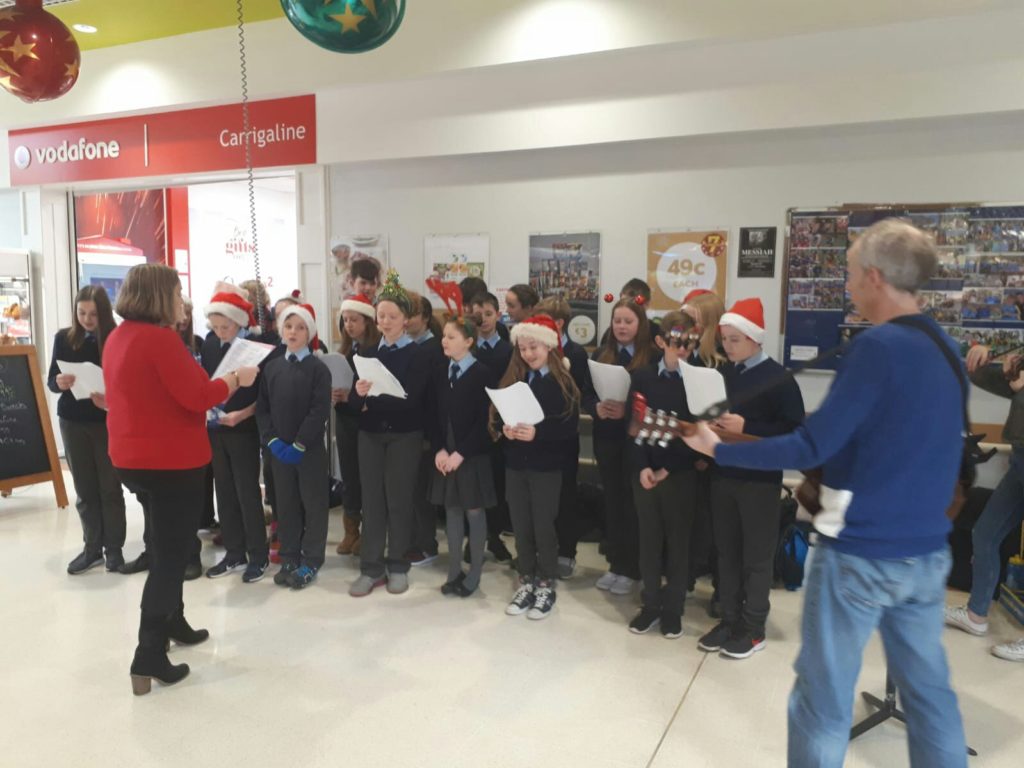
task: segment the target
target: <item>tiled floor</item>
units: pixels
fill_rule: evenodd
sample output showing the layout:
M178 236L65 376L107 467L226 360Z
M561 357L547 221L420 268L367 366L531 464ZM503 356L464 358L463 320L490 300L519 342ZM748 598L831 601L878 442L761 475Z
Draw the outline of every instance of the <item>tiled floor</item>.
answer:
M441 597L445 559L413 572L409 593L395 597L380 591L360 601L347 597L346 587L357 571L352 560L333 555L341 519L334 513L329 559L316 585L296 594L274 586L270 579L244 586L238 576L186 583L187 616L213 633L211 641L194 649L173 649L172 656L190 662L194 673L179 686L132 697L128 677L143 576L110 575L99 569L70 578L64 568L80 545L80 529L74 510L54 511L50 487L37 485L0 501L0 544L6 569L1 589L6 667L0 700L1 766L361 766L672 768L683 766L780 766L785 764L786 703L798 641L799 593L774 592L768 648L748 661L732 662L698 652L695 638L712 624L704 611L710 588L702 583L687 605L684 638L670 642L656 633L634 637L624 627L636 608L635 599L612 597L591 587L602 561L586 544L578 577L560 588L555 614L543 623L503 615L513 580L507 568L488 564L479 594L467 600ZM996 659L986 652L992 641L950 632L946 638L970 742L980 753L970 766L1018 766L1024 750L1022 706L1024 667ZM908 764L902 725L888 724L853 743L847 765L895 767ZM859 690L881 691L885 667L877 641L868 649ZM129 495L129 557L135 555L141 533L140 511ZM998 611L993 623L995 639L1011 638L1017 631ZM202 556L209 566L219 552L207 545Z

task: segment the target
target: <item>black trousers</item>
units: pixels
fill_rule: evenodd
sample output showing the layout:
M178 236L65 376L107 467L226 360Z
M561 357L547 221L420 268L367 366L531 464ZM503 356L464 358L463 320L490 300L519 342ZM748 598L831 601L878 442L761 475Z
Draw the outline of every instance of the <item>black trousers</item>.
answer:
M278 510L275 492L274 476L272 469L272 453L267 446L261 446L262 474L264 490L264 495L266 502L271 508L271 515L274 522L278 521Z
M248 553L250 559L256 562L268 561L269 552L260 486L260 443L258 433L249 429L240 432L238 428L220 428L209 430L212 452L216 497L223 541L229 558L238 559ZM321 477L321 484L326 484Z
M306 454L298 465L287 465L272 456L271 465L278 497L278 537L280 544L280 557L282 562L309 566L317 570L324 564L328 527L329 493L324 478L327 473L328 459L325 447L321 443L307 448Z
M556 530L558 538L558 556L571 559L575 559L577 552L577 546L581 535L577 505L577 495L579 456L579 441L577 437L576 451L572 466L563 471L558 514L556 521Z
M499 538L502 532L513 527L508 503L506 499L506 474L504 452L500 442L492 446L490 456L496 496L498 503L493 507L486 509L487 535L489 542Z
M214 481L212 462L205 467L202 512L199 528L208 528L215 522Z
M707 573L711 573L713 586L717 591L718 581L717 553L714 542L711 502L711 481L713 472L710 467L702 471L695 471L694 521L690 542L690 584L693 585L697 578Z
M335 424L335 434L341 474L343 483L342 500L345 516L359 518L362 508L362 498L360 472L358 439L359 433L357 422L346 414L337 416Z
M666 615L682 616L689 579L689 559L690 537L694 515L694 504L696 473L691 470L674 471L652 490L643 489L639 481L639 472L631 481L638 518L639 540L639 562L643 583L641 598L644 608L662 611Z
M120 552L124 545L126 536L126 511L121 482L108 456L108 434L105 422L77 422L60 419L59 426L77 497L76 504L82 527L85 550L91 554Z
M145 470L117 469L123 484L144 501L147 525L146 541L149 558L149 569L142 595L141 609L144 613L162 616L168 616L182 606L183 583L186 564L195 547L201 505L205 467L187 470Z
M414 525L412 541L412 549L431 555L438 555L437 526L439 515L438 507L430 503L428 496L430 479L434 473L434 461L435 453L428 442L421 452L420 462L414 499Z
M631 480L632 471L628 454L629 444L625 438L611 439L596 437L592 440L605 499L607 548L606 555L611 573L639 580L639 548L637 515L634 507Z
M715 541L718 552L719 594L723 621L734 626L747 629L756 637L763 637L770 606L770 592L773 581L773 565L779 530L781 485L776 483L754 482L714 476L712 480L712 500Z
M555 525L558 509L562 472L557 470L552 471L520 470L506 469L506 492L515 535L518 570L521 576L547 580L558 579L558 541Z
M363 498L363 513L360 558L361 573L376 579L384 575L386 570L392 573L408 573L411 564L405 557L412 543L414 516L414 496L422 451L422 433L373 433L361 431L359 435L360 472Z

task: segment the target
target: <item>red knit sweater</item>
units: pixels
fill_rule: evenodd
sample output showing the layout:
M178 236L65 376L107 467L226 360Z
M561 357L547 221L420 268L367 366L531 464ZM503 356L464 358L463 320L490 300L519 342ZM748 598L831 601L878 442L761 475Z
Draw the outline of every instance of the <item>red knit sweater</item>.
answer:
M202 467L211 461L211 450L206 428L205 411L228 398L228 385L222 380L211 380L201 366L197 364L173 329L142 322L124 321L107 339L103 352L103 370L108 410L109 455L115 467L127 469L155 469L176 470Z

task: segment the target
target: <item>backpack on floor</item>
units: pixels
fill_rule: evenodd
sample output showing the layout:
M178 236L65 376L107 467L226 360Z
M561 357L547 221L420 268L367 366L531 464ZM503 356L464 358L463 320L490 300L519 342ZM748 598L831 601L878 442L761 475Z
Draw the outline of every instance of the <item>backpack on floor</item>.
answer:
M810 534L812 529L810 523L794 521L786 525L781 532L776 550L774 571L776 578L781 581L787 590L795 591L801 588L804 576L804 567L810 545Z

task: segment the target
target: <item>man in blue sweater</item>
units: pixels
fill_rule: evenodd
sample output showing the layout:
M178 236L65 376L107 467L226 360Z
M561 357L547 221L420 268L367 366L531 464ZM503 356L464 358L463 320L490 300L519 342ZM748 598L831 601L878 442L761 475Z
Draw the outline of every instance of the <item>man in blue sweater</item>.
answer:
M941 640L946 579L951 563L947 542L950 525L945 513L952 499L962 451L963 408L961 384L940 347L919 326L939 327L920 314L915 294L937 269L937 253L930 237L898 220L885 220L864 231L849 252L847 288L858 311L875 326L855 338L820 409L791 434L746 444L724 445L706 426L686 442L721 465L763 470L822 467L821 512L816 517L817 545L806 582L801 651L795 665L797 677L789 702L788 753L790 768L841 766L848 742L855 685L864 648L875 627L881 632L890 671L899 689L907 717L911 765L935 768L966 765L966 749L961 718Z

